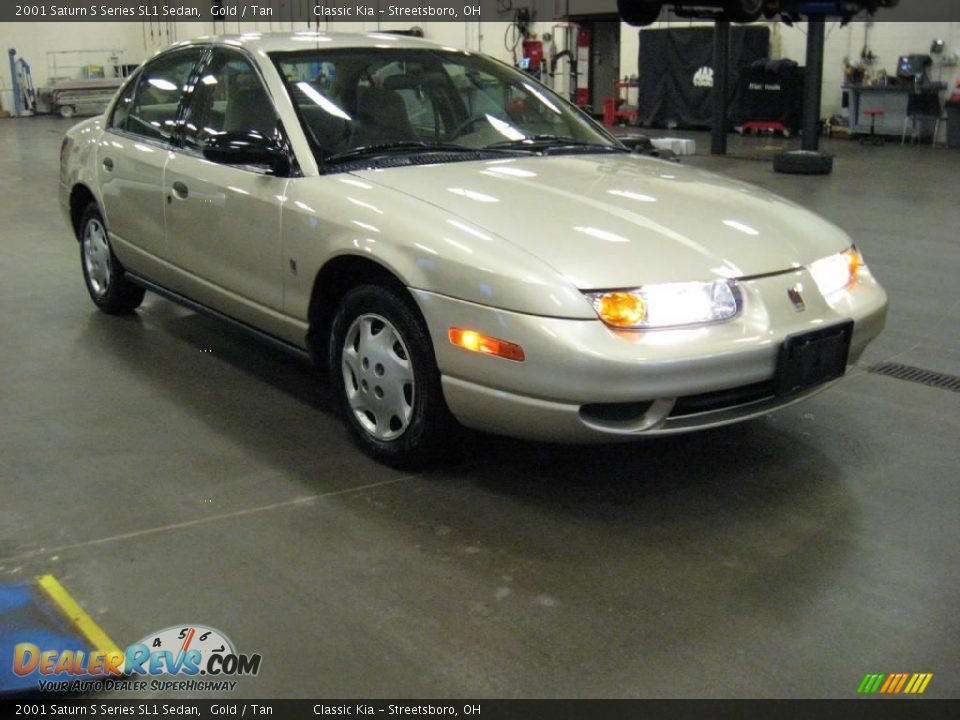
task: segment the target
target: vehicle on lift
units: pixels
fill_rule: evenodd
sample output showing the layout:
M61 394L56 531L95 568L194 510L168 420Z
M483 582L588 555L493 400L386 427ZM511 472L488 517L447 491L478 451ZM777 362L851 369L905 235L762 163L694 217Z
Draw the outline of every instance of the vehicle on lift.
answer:
M664 6L670 6L676 15L683 17L730 20L734 22L747 23L757 21L763 14L766 0L695 0L688 2L665 3L661 0L617 0L618 12L626 23L636 26L646 26L655 22L659 17Z
M788 22L798 21L802 16L819 15L838 17L847 22L863 10L873 15L880 8L895 7L900 0L682 0L676 2L664 2L660 0L617 0L618 11L626 23L636 26L648 26L657 20L664 6L670 6L676 15L683 17L718 20L727 20L740 23L755 22L763 16L769 19L778 17Z
M819 16L839 18L843 22L848 22L863 11L873 16L880 8L891 8L899 5L899 0L766 0L764 14L769 19L778 18L788 23L797 22L806 17Z
M132 312L148 290L234 324L276 345L311 358L325 373L354 438L377 459L396 464L414 463L443 448L455 424L522 437L569 442L630 440L712 427L758 416L808 397L842 376L884 326L887 298L847 234L819 217L756 187L633 153L581 111L531 77L481 55L389 34L339 35L312 32L237 36L182 42L154 57L132 75L104 115L72 127L61 146L60 203L79 243L82 274L94 304L108 314Z

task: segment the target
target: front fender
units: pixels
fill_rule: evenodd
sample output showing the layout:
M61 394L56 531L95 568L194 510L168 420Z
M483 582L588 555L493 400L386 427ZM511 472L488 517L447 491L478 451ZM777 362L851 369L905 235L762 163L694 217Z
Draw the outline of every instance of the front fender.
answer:
M544 316L591 319L597 316L581 293L557 272L521 248L446 211L386 187L369 184L348 173L292 180L284 200L283 235L284 264L289 270L284 309L296 319L306 320L314 281L321 268L333 258L347 254L365 257L387 268L407 286L487 306Z

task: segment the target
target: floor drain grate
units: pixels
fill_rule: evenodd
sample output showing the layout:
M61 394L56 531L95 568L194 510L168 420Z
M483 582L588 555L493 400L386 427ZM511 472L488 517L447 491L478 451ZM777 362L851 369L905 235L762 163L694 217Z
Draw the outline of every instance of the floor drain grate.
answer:
M869 367L869 372L921 384L932 387L948 390L955 392L960 392L960 377L893 362L884 362Z

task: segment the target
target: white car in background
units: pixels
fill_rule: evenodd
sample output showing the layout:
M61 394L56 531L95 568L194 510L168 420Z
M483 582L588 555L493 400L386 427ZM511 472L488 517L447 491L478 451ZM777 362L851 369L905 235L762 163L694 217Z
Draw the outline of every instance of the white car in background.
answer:
M470 427L527 438L568 442L625 440L716 426L760 415L810 395L840 377L883 328L887 299L847 234L819 217L763 190L705 172L634 155L592 120L531 77L481 55L387 34L340 35L311 33L205 38L179 43L146 62L128 81L104 115L70 129L61 152L61 203L79 242L84 279L94 303L108 314L134 311L148 290L229 321L286 348L308 355L327 372L348 424L363 448L391 464L417 462L441 447L455 419Z

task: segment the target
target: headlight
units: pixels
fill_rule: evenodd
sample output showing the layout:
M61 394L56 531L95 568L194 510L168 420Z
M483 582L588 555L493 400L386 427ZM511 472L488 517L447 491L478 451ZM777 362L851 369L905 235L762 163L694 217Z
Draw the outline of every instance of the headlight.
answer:
M586 293L601 319L610 326L619 328L644 329L672 327L707 323L730 319L736 316L740 309L740 293L733 281L713 281L709 282L690 282L643 286L636 289Z
M845 251L813 262L809 267L811 273L822 295L826 297L846 287L855 280L860 269L865 264L857 248L853 246Z

